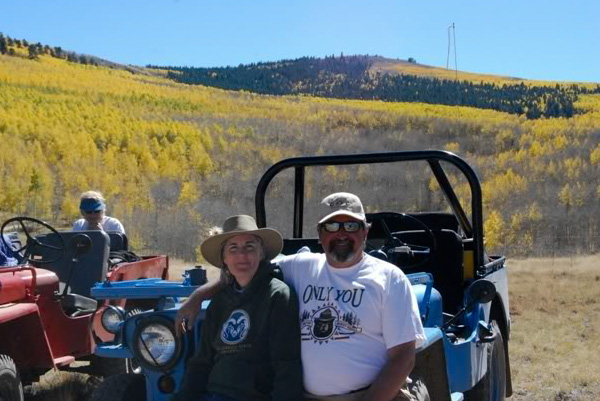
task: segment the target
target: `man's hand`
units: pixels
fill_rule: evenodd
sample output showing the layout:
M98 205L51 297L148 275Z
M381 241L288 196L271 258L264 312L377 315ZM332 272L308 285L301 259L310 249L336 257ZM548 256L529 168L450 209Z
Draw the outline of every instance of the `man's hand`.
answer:
M175 327L176 335L178 336L182 335L184 331L192 330L195 320L200 309L202 300L200 296L198 296L198 290L196 290L181 306L176 315L175 320Z
M103 229L103 228L100 222L98 221L91 223L88 222L88 230L97 230L102 231Z
M218 280L216 280L205 284L196 289L182 305L177 314L175 320L175 329L178 336L182 335L184 331L191 330L193 329L196 318L201 308L202 302L211 298L223 288L223 284Z

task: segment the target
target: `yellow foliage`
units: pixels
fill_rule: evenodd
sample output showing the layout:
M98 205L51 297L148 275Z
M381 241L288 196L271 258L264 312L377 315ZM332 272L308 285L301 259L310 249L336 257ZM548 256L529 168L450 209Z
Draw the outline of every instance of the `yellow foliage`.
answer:
M543 222L547 211L562 205L570 210L600 197L600 186L594 179L600 172L600 146L595 138L600 124L600 95L582 95L575 106L583 112L569 119L546 119L532 120L491 110L427 104L316 98L309 96L267 96L180 84L164 78L164 71L146 75L119 70L72 63L42 55L38 62L27 59L27 49L18 49L23 57L0 56L0 210L12 214L31 213L43 218L57 215L65 221L78 217L78 196L84 190L95 188L103 192L117 217L132 216L136 207L152 213L157 206L150 190L164 182L175 182L180 191L172 196L177 204L191 207L210 192L202 185L211 178L227 185L235 185L238 181L255 182L266 167L285 157L333 153L441 148L458 153L474 166L482 182L485 210L491 210L492 222L486 222L487 243L493 246L506 245L512 239L520 241L532 225ZM330 167L322 174L329 182L341 187L353 179L347 169ZM459 198L469 204L470 187L450 173L449 177ZM372 182L373 169L359 166L355 177L363 186ZM431 179L428 184L435 200L440 189ZM483 82L503 82L503 78L477 76ZM127 230L138 244L144 242L143 235ZM418 72L419 66L409 65L402 72ZM307 182L313 184L317 178L307 171ZM219 188L210 187L211 196L219 197ZM310 198L315 190L309 186L305 195ZM548 183L547 192L534 192ZM502 230L502 221L510 221ZM438 71L443 77L448 71Z
M445 150L455 153L458 153L460 149L460 147L459 143L455 142L450 142L445 145Z
M528 209L527 214L527 218L531 221L541 221L543 217L538 202L533 202Z
M327 166L325 169L326 173L332 180L333 181L339 184L342 184L348 181L349 177L350 178L348 170L344 170L340 169L335 166Z
M584 202L584 186L581 182L577 182L572 185L568 183L563 186L558 195L559 202L563 205L567 207L567 210L569 210L573 207L578 207L583 206Z
M579 157L575 157L573 158L568 158L564 160L564 168L566 172L567 177L571 180L579 179L581 172L585 165L585 163L583 159Z
M484 224L485 242L486 247L495 248L504 245L505 235L505 224L501 214L498 211L494 210L489 213L486 220Z
M591 151L590 156L590 161L592 165L596 166L600 166L600 144L599 144Z
M528 186L526 178L518 174L510 167L506 172L496 174L482 184L483 197L484 205L488 205L492 203L492 201L501 203L510 197L518 196L520 194L526 191Z
M199 196L199 192L195 182L183 182L178 201L178 205L193 205L198 200Z

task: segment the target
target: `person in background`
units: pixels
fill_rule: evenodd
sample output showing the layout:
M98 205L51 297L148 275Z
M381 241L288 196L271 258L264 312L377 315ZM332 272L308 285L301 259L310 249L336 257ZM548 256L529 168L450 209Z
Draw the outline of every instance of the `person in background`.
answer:
M300 329L298 319L298 301L293 290L276 277L282 273L269 262L281 252L283 242L280 233L270 228L259 229L251 216L237 215L225 220L222 233L210 237L201 244L201 253L208 262L222 269L222 290L212 300L207 310L200 335L200 343L195 355L189 359L181 391L174 399L194 401L288 401L301 400L303 392L300 352Z
M329 195L321 201L317 231L324 253L302 252L273 260L283 270L285 282L297 292L300 301L299 315L301 330L301 350L305 399L312 400L363 401L430 400L424 382L409 377L414 365L417 346L426 339L419 314L418 305L409 280L398 267L364 253L369 228L361 201L356 195L341 192ZM181 307L176 318L176 329L190 327L198 312L201 301L219 293L221 286L216 282L210 282L198 288Z
M18 260L17 256L10 247L6 245L2 239L0 239L0 267L15 266L18 264Z
M111 217L105 215L106 207L106 203L104 198L100 192L94 191L85 191L80 198L80 211L83 218L77 220L73 225L73 231L97 230L125 233L124 227L118 219Z

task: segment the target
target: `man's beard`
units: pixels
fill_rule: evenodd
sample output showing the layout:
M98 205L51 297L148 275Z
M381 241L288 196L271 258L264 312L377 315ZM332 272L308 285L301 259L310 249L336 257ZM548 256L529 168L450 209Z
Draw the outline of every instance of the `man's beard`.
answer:
M334 240L330 242L329 247L329 254L335 262L344 263L352 259L356 256L355 245L354 241L351 239L341 241L339 240Z

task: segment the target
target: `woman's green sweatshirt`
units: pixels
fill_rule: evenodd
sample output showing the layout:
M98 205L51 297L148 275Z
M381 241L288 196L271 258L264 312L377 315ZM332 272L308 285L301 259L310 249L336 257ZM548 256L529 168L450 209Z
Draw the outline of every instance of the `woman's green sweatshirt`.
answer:
M295 292L282 281L274 277L273 265L262 263L250 284L241 292L236 291L232 286L228 286L213 298L206 312L206 317L201 327L201 336L200 347L189 361L183 386L180 396L187 400L198 399L207 392L222 394L241 401L260 400L284 401L302 399L302 379L300 355L300 336L298 303Z

